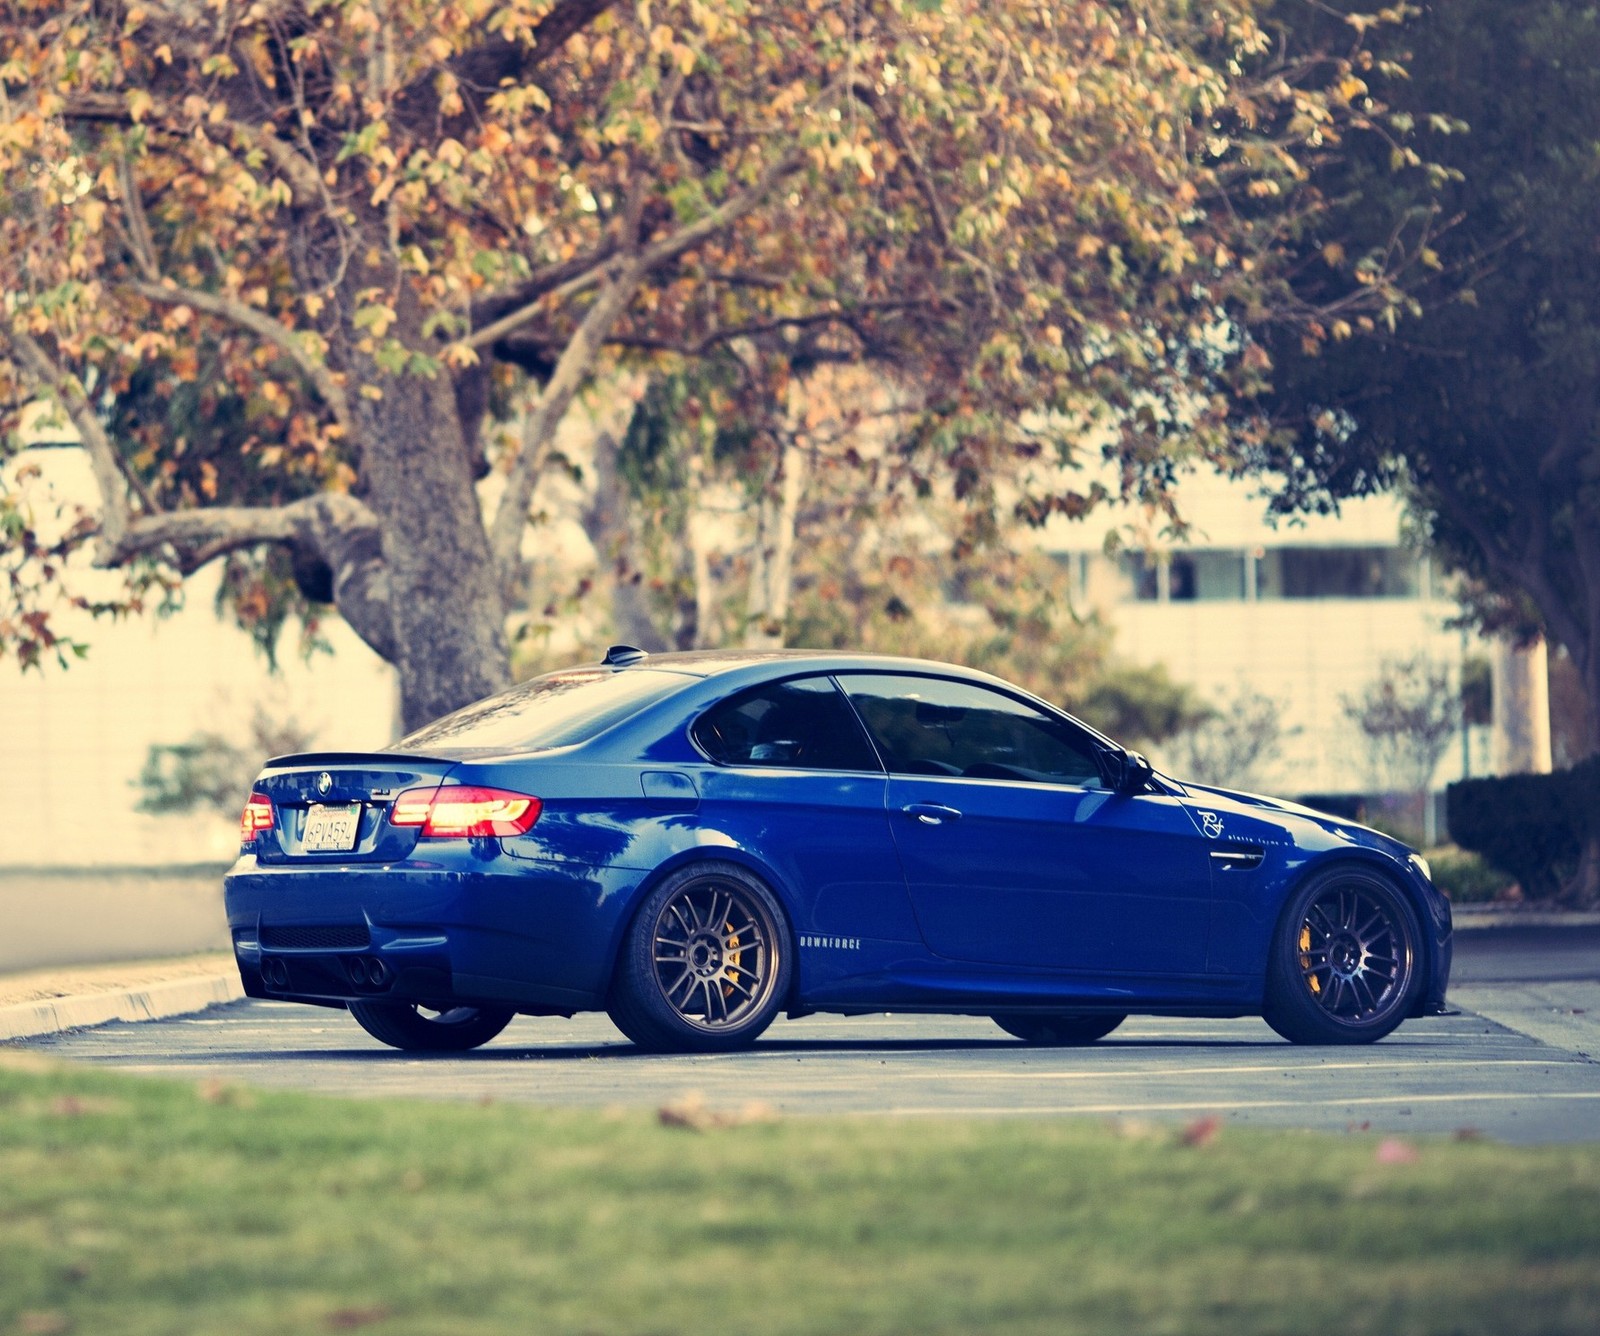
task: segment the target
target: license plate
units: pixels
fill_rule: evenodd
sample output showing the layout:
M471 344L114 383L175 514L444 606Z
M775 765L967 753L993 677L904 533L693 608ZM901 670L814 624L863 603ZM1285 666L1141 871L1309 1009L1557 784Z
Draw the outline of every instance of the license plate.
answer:
M307 852L343 852L352 850L355 846L359 828L362 805L358 802L342 805L311 805L307 814L302 840L302 851Z

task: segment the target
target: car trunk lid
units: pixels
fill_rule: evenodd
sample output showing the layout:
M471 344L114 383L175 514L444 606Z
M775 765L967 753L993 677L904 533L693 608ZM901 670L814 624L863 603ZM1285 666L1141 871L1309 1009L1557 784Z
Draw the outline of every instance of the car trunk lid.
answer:
M253 794L264 796L271 804L273 824L245 840L244 848L265 863L304 861L353 862L398 860L410 854L419 838L416 826L394 826L388 818L395 799L409 789L439 786L458 763L452 759L392 753L323 752L297 754L271 759L253 785Z

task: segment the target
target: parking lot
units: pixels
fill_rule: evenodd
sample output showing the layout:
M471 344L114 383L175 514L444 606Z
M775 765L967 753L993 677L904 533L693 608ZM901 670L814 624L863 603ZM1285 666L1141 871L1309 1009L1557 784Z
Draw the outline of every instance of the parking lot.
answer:
M133 1072L349 1095L499 1100L595 1108L658 1106L694 1096L724 1110L759 1101L781 1114L1060 1116L1166 1121L1215 1116L1232 1123L1266 1127L1478 1135L1525 1143L1600 1140L1600 955L1600 927L1493 929L1460 934L1452 1003L1460 1014L1410 1021L1388 1040L1366 1048L1302 1048L1283 1043L1259 1019L1203 1020L1136 1017L1089 1049L1039 1049L1011 1040L986 1019L897 1015L781 1021L748 1053L670 1058L637 1053L602 1016L518 1020L495 1042L467 1056L420 1057L384 1049L337 1010L248 1001L169 1021L117 1025L30 1041L30 1047L71 1059Z

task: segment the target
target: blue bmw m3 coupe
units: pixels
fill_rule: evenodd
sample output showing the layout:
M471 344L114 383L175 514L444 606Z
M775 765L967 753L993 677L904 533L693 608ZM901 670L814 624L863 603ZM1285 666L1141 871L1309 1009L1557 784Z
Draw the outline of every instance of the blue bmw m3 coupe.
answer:
M489 1041L518 1013L543 1017L603 1009L636 1045L659 1051L725 1050L749 1044L780 1014L914 1012L984 1015L1029 1044L1081 1044L1106 1036L1129 1014L1263 1016L1282 1036L1300 1043L1368 1043L1443 1005L1451 961L1451 914L1423 859L1389 836L1291 803L1179 782L1059 709L983 672L913 659L817 652L650 654L616 646L601 663L548 674L449 715L380 752L295 754L268 762L243 809L240 858L225 880L235 958L249 996L346 1008L373 1037L404 1050L465 1050Z

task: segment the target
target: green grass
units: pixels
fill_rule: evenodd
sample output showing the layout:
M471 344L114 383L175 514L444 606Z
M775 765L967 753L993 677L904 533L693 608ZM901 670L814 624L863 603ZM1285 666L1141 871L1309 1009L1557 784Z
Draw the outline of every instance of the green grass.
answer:
M691 1132L642 1112L607 1116L516 1107L339 1100L147 1081L38 1064L27 1055L0 1055L0 1332L288 1334L353 1329L386 1333L990 1333L1591 1333L1600 1329L1600 1147L1518 1149L1482 1142L1416 1141L1414 1161L1385 1163L1376 1137L1222 1131L1198 1146L1170 1130L1069 1121L794 1119Z

